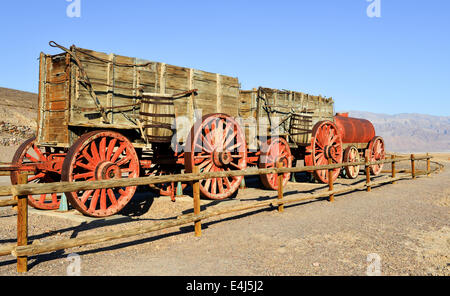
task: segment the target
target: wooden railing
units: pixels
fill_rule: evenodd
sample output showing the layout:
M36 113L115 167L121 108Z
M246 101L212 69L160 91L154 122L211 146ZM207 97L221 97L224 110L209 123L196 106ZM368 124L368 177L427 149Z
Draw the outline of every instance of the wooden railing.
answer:
M386 183L394 183L399 180L411 177L413 179L420 175L429 175L433 172L443 169L443 164L432 162L438 166L432 170L431 165L433 157L427 154L423 156L395 157L383 160L371 162L365 161L348 163L330 164L316 167L310 166L286 168L278 164L276 168L264 169L251 168L244 170L204 173L199 173L195 166L193 173L175 175L147 177L128 179L117 179L81 182L64 182L41 184L25 184L27 180L26 175L20 175L19 182L23 184L8 186L0 186L0 196L13 196L12 199L0 201L0 207L11 206L17 206L17 244L7 244L0 247L0 256L11 255L17 257L17 272L27 272L27 257L44 253L119 239L147 233L163 229L190 223L194 223L195 236L201 236L201 221L218 215L269 206L277 207L279 212L284 211L284 205L308 200L328 197L329 202L333 202L336 195L345 193L360 189L370 191L372 187ZM193 213L180 216L173 220L161 222L148 226L132 228L124 230L42 243L36 241L29 245L27 236L28 222L27 201L28 195L58 193L87 190L156 184L170 182L193 182ZM251 176L264 174L278 174L278 194L276 199L231 207L200 211L200 198L199 181L204 179L239 176ZM309 172L319 170L327 170L330 175L333 169L361 165L365 165L366 182L334 189L331 177L328 190L312 194L299 195L284 198L283 193L282 174L287 173ZM370 165L391 163L391 177L373 181L370 177ZM395 163L402 161L411 161L411 173L398 174L395 168ZM427 167L426 171L416 171L415 162L426 159Z

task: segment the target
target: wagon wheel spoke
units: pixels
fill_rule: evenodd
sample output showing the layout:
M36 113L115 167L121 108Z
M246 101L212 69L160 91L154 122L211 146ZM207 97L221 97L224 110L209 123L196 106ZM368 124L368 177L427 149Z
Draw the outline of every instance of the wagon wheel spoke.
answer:
M229 148L227 147L231 144L235 144L236 136L237 138L238 131L236 131L238 130L234 131L230 137L225 141L224 146L227 151L232 151L233 149L234 148Z
M202 172L205 173L210 172L212 167L213 167L213 163L211 162L209 162L209 163L206 167Z
M80 200L82 204L85 204L86 202L94 191L95 190L88 190L86 191L82 194L82 195ZM99 190L98 188L97 190Z
M128 163L132 160L132 157L129 155L116 162L116 165L121 166L122 166Z
M209 190L211 182L211 179L207 179L205 182L205 185L204 186L206 190Z
M112 189L107 189L107 193L110 201L113 205L117 205L117 200L114 193Z
M106 189L101 189L100 204L100 209L102 210L106 210Z
M47 160L45 156L43 154L41 150L40 150L33 142L32 147L39 159L39 161L43 161L45 162Z
M117 142L117 140L118 139L114 138L109 142L106 154L105 160L111 160L112 154L115 146Z
M119 147L114 154L110 160L110 161L114 163L115 162L116 162L119 157L125 149L127 145L127 144L123 142L122 144L121 142Z
M76 161L76 166L78 166L83 168L87 170L94 170L95 168L95 166L94 165L90 163L86 164L80 161L78 161L77 163Z
M99 197L102 190L100 189L96 189L98 190L95 190L94 194L91 199L88 211L90 212L94 212L95 211L98 200Z
M205 160L199 165L198 166L199 170L200 170L206 166L210 164L212 165L212 161L208 159L206 160Z
M211 158L211 154L210 153L206 154L203 154L206 152L202 152L199 154L197 154L193 157L197 160L202 160L206 159Z
M222 179L224 179L226 187L229 188L231 188L231 184L228 178L229 177L225 177Z
M214 150L212 142L206 138L202 133L201 136L202 140L201 144L197 144L199 148L200 148L204 151L208 153L210 153ZM206 145L203 145L204 144Z
M101 161L99 153L95 141L92 141L91 146L91 151L92 157L93 159L96 163Z
M89 161L87 162L93 166L95 166L95 160L89 155L87 150L90 148L86 147L82 152L82 156L87 160Z
M227 147L229 143L237 136L237 130L235 131L233 131L231 123L227 123L223 134L223 140L224 138L223 146L226 147ZM230 131L232 135L230 136L229 137Z
M238 143L237 143L231 147L230 148L231 151L233 151L233 150L238 148L242 146L242 143L240 142Z
M239 166L239 165L232 162L230 162L230 165L234 167L239 170L243 169Z
M28 183L30 183L36 180L43 179L41 178L45 177L45 173L41 172L42 173L39 173L36 175L28 178Z
M25 157L26 155L26 159L27 158L31 161L37 163L35 162L39 162L39 160L35 158L28 153L26 153Z

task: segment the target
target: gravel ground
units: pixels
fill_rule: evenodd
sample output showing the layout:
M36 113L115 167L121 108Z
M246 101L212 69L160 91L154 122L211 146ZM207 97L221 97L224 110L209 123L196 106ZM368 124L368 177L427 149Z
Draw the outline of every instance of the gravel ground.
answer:
M320 200L285 206L285 211L279 214L273 207L221 216L203 222L202 238L194 238L192 225L185 225L127 239L55 252L29 258L29 275L66 275L71 262L66 257L73 252L80 256L81 275L190 275L194 276L209 275L236 276L358 275L364 275L373 261L368 262L368 256L374 256L379 259L381 275L450 275L450 170L450 162L446 161L444 171L431 177L421 177L414 181L408 180L400 181L396 184L373 188L372 192L358 191L337 197L334 203ZM140 194L125 215L119 215L107 220L97 220L85 218L74 212L64 213L29 211L29 241L38 240L42 241L81 236L145 225L173 218L182 213L191 213L192 200L185 196L173 204L168 198L143 195L147 198L139 202ZM257 189L259 180L247 179L248 189L241 190L237 198L222 202L203 201L203 208L218 207L261 200L275 196L274 192ZM0 213L0 243L15 243L16 215L12 208L1 208ZM308 183L289 183L285 195L291 195L325 189L324 185ZM0 275L17 275L14 256L0 257ZM352 182L340 179L339 183L348 184Z

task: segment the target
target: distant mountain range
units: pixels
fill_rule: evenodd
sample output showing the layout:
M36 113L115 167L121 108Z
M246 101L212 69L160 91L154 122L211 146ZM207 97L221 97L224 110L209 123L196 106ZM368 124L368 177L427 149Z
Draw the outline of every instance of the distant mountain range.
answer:
M351 117L362 118L369 120L374 124L377 135L382 136L385 140L386 149L391 152L450 152L450 117L436 116L421 114L401 114L393 115L381 114L359 111L347 111ZM36 127L37 107L37 94L0 87L0 137L7 137L13 139L8 141L15 144L22 140L21 135L28 138L29 134L26 127L34 131ZM16 132L10 132L20 130L20 135Z
M421 114L399 114L393 115L381 114L359 111L348 111L351 117L363 118L372 122L376 130L376 134L383 137L385 141L386 149L391 152L450 152L450 116L436 116Z

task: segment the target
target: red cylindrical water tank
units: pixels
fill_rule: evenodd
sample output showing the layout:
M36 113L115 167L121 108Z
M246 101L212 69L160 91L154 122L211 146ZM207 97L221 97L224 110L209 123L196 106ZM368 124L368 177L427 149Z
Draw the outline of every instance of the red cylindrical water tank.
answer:
M348 117L348 114L338 114L334 117L334 121L338 130L341 135L343 143L367 143L371 141L375 136L375 129L371 122L367 120L363 119L354 118Z

